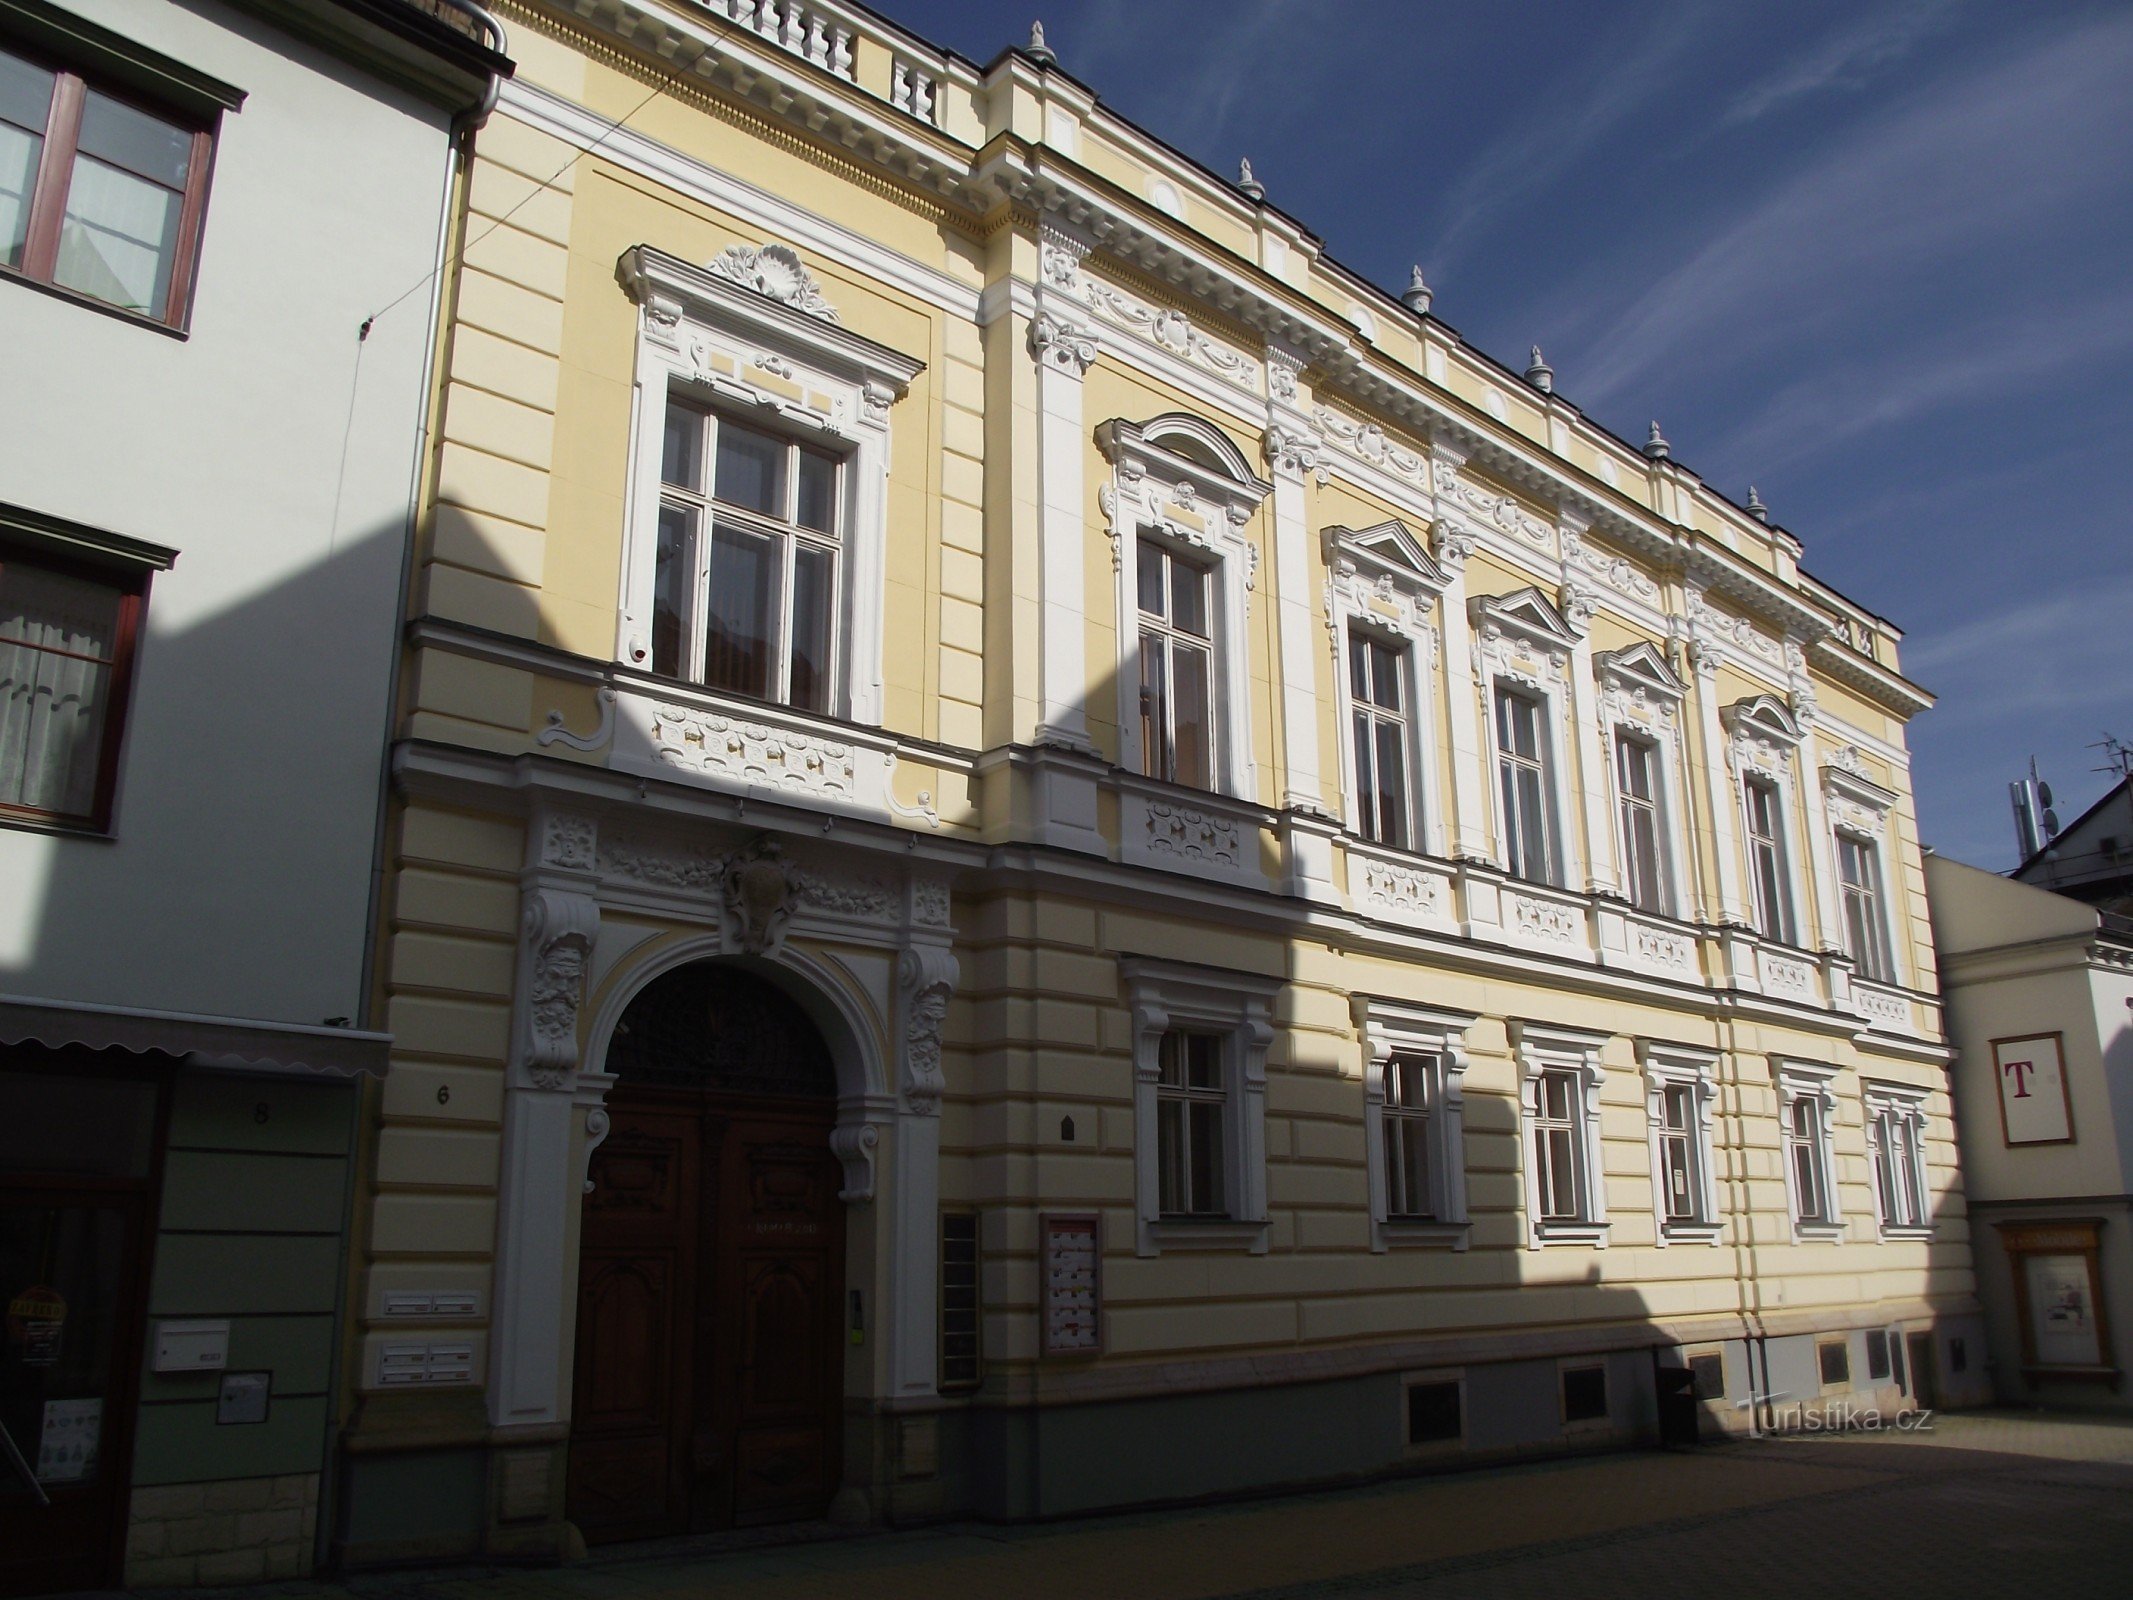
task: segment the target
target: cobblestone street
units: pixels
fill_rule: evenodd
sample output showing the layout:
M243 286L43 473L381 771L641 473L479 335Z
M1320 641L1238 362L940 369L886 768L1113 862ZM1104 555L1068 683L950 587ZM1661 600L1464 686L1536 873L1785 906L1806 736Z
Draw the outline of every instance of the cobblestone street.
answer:
M1126 1594L1151 1600L1297 1600L1325 1596L1702 1596L1997 1595L2124 1596L2133 1555L2133 1423L2005 1411L1936 1417L1932 1431L1750 1441L1689 1452L1641 1452L1437 1477L1225 1506L1008 1529L969 1525L741 1549L641 1548L564 1567L365 1574L341 1584L289 1584L225 1594L351 1600L675 1600L708 1594L740 1600L976 1600L997 1595L1049 1600Z

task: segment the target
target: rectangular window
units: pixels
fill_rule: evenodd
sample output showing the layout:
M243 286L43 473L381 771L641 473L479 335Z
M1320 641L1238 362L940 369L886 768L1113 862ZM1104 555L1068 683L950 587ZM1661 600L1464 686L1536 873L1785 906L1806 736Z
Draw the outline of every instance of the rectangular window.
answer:
M1435 1057L1396 1053L1386 1062L1383 1117L1388 1220L1427 1220L1436 1216L1430 1164L1431 1086L1439 1065Z
M1850 1375L1848 1343L1841 1341L1830 1341L1817 1345L1820 1382L1825 1387L1849 1385Z
M1837 851L1845 935L1859 977L1878 982L1894 981L1886 926L1883 919L1881 885L1877 853L1870 843L1845 833L1837 834Z
M665 413L652 635L654 671L745 696L824 713L833 711L843 501L841 460L799 442L672 400Z
M1137 546L1141 744L1145 775L1197 788L1211 788L1214 768L1212 650L1210 574L1159 543L1143 539Z
M981 1380L981 1330L979 1232L977 1213L969 1211L943 1211L940 1220L940 1273L939 1386L943 1391L976 1388Z
M1787 944L1797 943L1789 886L1788 860L1784 842L1781 802L1776 784L1761 778L1749 778L1745 785L1749 861L1757 927L1768 939Z
M1885 1100L1868 1102L1869 1145L1880 1224L1884 1230L1922 1229L1930 1225L1926 1196L1923 1148L1923 1113L1914 1103Z
M197 122L9 46L0 49L0 267L164 323L181 324L187 303L210 164L212 135Z
M1411 1446L1459 1441L1463 1436L1462 1383L1454 1379L1413 1383L1407 1387L1407 1443Z
M1604 1421L1608 1415L1606 1372L1604 1366L1585 1366L1563 1369L1560 1380L1563 1418L1565 1423Z
M1657 779L1657 747L1651 742L1618 731L1615 744L1620 817L1628 898L1640 909L1659 914L1671 914L1672 903L1663 861Z
M1557 881L1551 812L1547 744L1543 708L1537 700L1499 688L1495 700L1500 788L1507 870L1514 876L1547 885Z
M1699 1128L1694 1087L1684 1084L1667 1085L1662 1094L1662 1120L1660 1141L1666 1220L1691 1223L1700 1220L1700 1189L1697 1171L1697 1148Z
M1400 848L1412 848L1410 749L1411 736L1402 650L1357 627L1348 634L1358 832L1367 839Z
M1726 1390L1723 1357L1715 1352L1690 1357L1688 1365L1692 1374L1692 1392L1697 1400L1719 1400L1725 1397Z
M133 649L143 599L141 578L122 579L95 568L31 558L0 544L0 816L91 829L107 827Z
M1221 1217L1229 1212L1224 1163L1226 1092L1222 1037L1216 1034L1173 1031L1163 1034L1158 1051L1157 1124L1160 1215L1167 1217Z
M1870 1381L1879 1382L1887 1381L1892 1376L1889 1351L1890 1341L1886 1330L1875 1329L1867 1332L1865 1336L1867 1375Z
M1803 1223L1830 1223L1834 1218L1827 1180L1828 1167L1826 1144L1827 1132L1821 1100L1813 1093L1796 1093L1786 1109L1785 1141L1787 1162L1792 1178L1796 1220Z
M1546 1069L1539 1074L1536 1086L1537 1110L1533 1125L1534 1156L1538 1178L1543 1221L1578 1221L1584 1217L1582 1155L1585 1127L1578 1072L1567 1069Z

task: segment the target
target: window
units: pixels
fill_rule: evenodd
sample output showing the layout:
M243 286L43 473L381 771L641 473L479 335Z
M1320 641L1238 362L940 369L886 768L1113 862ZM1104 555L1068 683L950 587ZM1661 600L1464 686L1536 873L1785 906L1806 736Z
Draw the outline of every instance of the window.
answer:
M943 1391L976 1388L981 1380L980 1258L978 1216L971 1211L943 1211L940 1222L939 1386Z
M1463 1440L1463 1385L1458 1378L1411 1381L1406 1388L1406 1434L1409 1447L1455 1443Z
M1646 1089L1658 1244L1689 1240L1716 1242L1719 1233L1713 1170L1711 1119L1716 1056L1710 1052L1640 1040L1637 1049L1647 1077Z
M842 523L841 462L826 452L671 399L665 413L652 637L654 671L754 698L821 712L831 711Z
M1659 914L1671 914L1672 899L1665 869L1659 803L1657 746L1650 741L1618 730L1615 741L1616 771L1626 890L1631 903L1640 909Z
M1928 1207L1923 1147L1924 1115L1922 1100L1914 1094L1881 1087L1867 1091L1866 1105L1869 1152L1873 1172L1878 1222L1883 1235L1929 1232L1932 1224Z
M1768 938L1783 944L1797 944L1796 929L1789 887L1789 866L1783 838L1782 809L1777 784L1763 777L1749 777L1744 784L1749 863L1757 928Z
M1824 1387L1850 1386L1849 1344L1844 1341L1820 1342L1817 1347L1820 1384Z
M1214 764L1212 744L1212 639L1208 572L1154 540L1142 538L1137 545L1139 622L1139 708L1143 770L1147 776L1200 788L1211 787Z
M1244 1246L1258 1254L1266 1249L1265 1104L1267 1051L1273 1037L1272 1011L1282 980L1141 956L1125 956L1118 962L1132 1020L1137 1253L1155 1256L1166 1248Z
M1440 1245L1463 1250L1468 1242L1464 1171L1462 1082L1466 1064L1462 1041L1472 1015L1416 1007L1409 1003L1358 996L1353 1001L1354 1016L1365 1046L1364 1126L1373 1222L1373 1250L1383 1250L1394 1244Z
M162 322L180 324L187 304L207 183L213 137L200 121L135 99L131 94L8 46L0 49L0 265L29 278Z
M1843 1235L1833 1184L1834 1165L1830 1127L1835 1104L1829 1085L1834 1075L1830 1070L1789 1063L1780 1069L1779 1090L1787 1190L1796 1238L1838 1239Z
M1886 1329L1867 1330L1865 1337L1866 1363L1868 1380L1875 1382L1885 1382L1891 1378L1890 1340Z
M1603 1365L1564 1367L1560 1373L1562 1416L1565 1424L1604 1423L1608 1417L1606 1370Z
M1555 853L1550 813L1548 762L1543 708L1538 700L1500 688L1495 699L1499 772L1506 868L1513 876L1548 885L1556 881Z
M88 830L108 829L136 641L144 609L148 570L171 565L173 553L139 545L121 559L95 547L132 542L104 539L92 531L0 507L0 530L18 530L39 543L20 546L0 536L0 818ZM46 554L47 539L68 546L70 554Z
M1894 977L1887 932L1883 916L1878 853L1871 843L1841 831L1836 842L1845 936L1858 976L1876 982L1892 982Z
M1513 1021L1509 1025L1521 1065L1531 1246L1560 1242L1604 1245L1607 1228L1600 1162L1599 1085L1601 1036Z
M1348 637L1357 827L1364 838L1396 848L1413 848L1410 708L1407 695L1404 650L1366 629L1351 627Z
M1723 1356L1716 1352L1692 1355L1687 1362L1692 1375L1692 1393L1697 1400L1721 1400L1727 1395Z
M1224 1083L1222 1039L1215 1034L1175 1031L1163 1034L1159 1045L1158 1130L1161 1215L1168 1217L1228 1216L1229 1212L1224 1159L1224 1116L1227 1099Z

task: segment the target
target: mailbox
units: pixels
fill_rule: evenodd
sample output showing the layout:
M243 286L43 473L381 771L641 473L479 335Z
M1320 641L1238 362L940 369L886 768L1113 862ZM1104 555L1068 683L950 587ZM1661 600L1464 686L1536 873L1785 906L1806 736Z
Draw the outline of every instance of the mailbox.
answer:
M222 1370L228 1365L230 1324L227 1320L208 1321L164 1321L157 1324L153 1367L157 1373L173 1373Z

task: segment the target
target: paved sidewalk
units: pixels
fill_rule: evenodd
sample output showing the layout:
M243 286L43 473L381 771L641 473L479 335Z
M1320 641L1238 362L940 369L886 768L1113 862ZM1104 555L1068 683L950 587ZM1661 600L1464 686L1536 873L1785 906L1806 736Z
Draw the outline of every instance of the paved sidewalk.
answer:
M1930 1432L1791 1437L1678 1452L1638 1452L1420 1479L1217 1507L1005 1529L971 1524L712 1554L674 1550L606 1557L560 1568L369 1574L346 1580L230 1592L250 1600L281 1594L319 1600L812 1600L1073 1600L1122 1594L1153 1600L1301 1600L1340 1596L1706 1596L1996 1596L2017 1591L2121 1599L2133 1589L2133 1422L2005 1412L1940 1416Z

